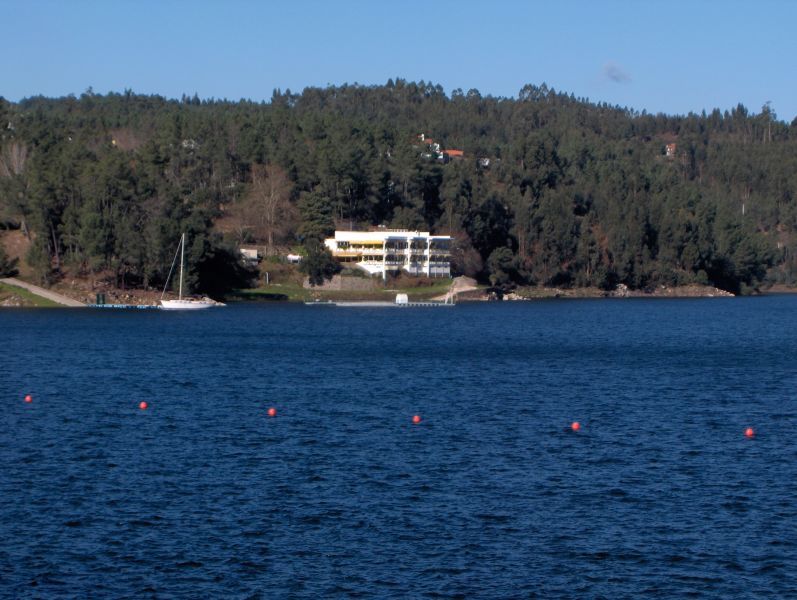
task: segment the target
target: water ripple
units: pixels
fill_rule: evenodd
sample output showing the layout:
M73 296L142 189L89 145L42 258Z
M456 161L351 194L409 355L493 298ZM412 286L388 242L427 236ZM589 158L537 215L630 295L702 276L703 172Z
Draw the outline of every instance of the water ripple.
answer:
M461 306L449 311L334 310L288 306L233 306L204 315L183 315L9 310L0 313L0 328L5 354L0 366L0 498L0 596L14 598L132 597L220 597L553 598L794 596L797 591L797 457L795 388L797 384L797 297L705 301L554 302ZM747 425L758 431L751 441L741 435ZM568 428L573 419L583 423L578 434ZM278 407L278 417L267 418L268 406ZM29 391L35 402L20 402Z

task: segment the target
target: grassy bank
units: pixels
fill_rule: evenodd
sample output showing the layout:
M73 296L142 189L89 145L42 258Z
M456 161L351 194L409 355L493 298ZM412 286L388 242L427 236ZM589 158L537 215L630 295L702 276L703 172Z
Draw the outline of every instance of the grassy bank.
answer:
M365 290L344 290L306 289L299 284L289 283L267 285L252 289L236 290L225 295L225 300L232 301L285 301L300 302L317 300L348 301L393 301L397 293L405 293L413 300L426 300L446 293L451 285L451 279L442 279L430 285L405 287L400 285L387 287L383 289Z
M61 305L48 299L39 296L23 288L3 283L0 283L0 303L4 302L13 298L19 298L21 306L30 307L57 307Z

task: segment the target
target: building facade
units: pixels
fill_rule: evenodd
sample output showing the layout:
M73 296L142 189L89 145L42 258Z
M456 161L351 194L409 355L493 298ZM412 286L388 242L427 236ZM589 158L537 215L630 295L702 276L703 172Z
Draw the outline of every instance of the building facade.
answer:
M326 239L325 244L336 259L343 263L359 267L371 274L379 274L386 278L387 273L404 271L413 275L432 277L450 277L450 258L451 236L433 236L428 232L383 229L369 232L355 231L335 231L335 237Z

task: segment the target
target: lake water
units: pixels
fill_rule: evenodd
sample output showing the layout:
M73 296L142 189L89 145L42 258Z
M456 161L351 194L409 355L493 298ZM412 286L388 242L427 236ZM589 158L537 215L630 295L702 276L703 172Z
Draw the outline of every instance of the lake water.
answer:
M450 309L347 308L241 304L194 314L153 311L0 310L0 595L7 597L294 597L585 598L795 596L797 588L797 296L677 300L576 300L460 305Z

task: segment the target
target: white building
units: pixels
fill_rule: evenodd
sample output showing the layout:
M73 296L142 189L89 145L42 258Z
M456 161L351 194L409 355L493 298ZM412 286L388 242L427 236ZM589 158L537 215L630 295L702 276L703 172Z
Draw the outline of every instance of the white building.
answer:
M383 229L369 232L347 231L336 231L334 238L325 239L325 244L336 259L343 263L351 263L372 274L381 274L384 278L388 272L404 271L414 275L424 275L428 277L450 277L450 256L451 236L433 236L428 232Z
M259 251L256 247L240 247L239 250L242 258L245 262L256 263L260 260Z

